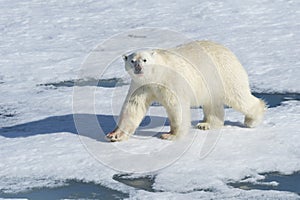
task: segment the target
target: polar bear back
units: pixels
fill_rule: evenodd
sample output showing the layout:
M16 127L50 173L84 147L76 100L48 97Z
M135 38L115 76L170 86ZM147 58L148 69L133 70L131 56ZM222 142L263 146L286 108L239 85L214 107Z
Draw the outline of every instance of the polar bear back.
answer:
M250 95L249 84L248 76L245 70L235 55L227 48L219 44L209 41L196 41L189 43L170 49L169 51L177 53L188 60L188 62L192 63L193 67L197 68L200 73L202 78L206 84L205 85L210 92L213 97L219 96L217 99L223 99L224 103L227 104L232 101L231 98L238 95L242 93Z

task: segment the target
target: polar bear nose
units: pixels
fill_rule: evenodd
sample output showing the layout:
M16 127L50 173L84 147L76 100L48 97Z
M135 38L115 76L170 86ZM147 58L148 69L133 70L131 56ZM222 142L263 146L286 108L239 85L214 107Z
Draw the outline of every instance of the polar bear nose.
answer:
M137 72L141 72L142 68L140 64L136 64L138 65L135 65L135 71Z

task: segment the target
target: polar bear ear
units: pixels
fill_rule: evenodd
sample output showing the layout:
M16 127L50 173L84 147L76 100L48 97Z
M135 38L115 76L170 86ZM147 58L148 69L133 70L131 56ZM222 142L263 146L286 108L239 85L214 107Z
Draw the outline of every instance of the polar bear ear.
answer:
M156 50L152 50L151 52L151 56L153 56L157 54Z
M122 57L125 62L127 61L128 57L127 55L123 54Z

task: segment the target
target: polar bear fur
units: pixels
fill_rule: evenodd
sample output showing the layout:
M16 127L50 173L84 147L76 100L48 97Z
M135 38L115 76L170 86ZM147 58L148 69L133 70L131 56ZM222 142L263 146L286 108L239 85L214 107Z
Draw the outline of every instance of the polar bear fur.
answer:
M248 127L256 127L262 120L265 109L265 103L251 94L249 84L248 77L246 72L234 54L228 49L221 45L208 41L195 41L170 49L164 49L142 50L123 56L125 63L125 68L132 80L128 94L124 103L116 129L107 135L108 140L113 141L121 141L126 139L133 134L145 115L149 107L153 101L158 101L164 106L167 112L170 123L170 132L162 135L162 139L174 139L187 133L190 126L190 106L202 106L204 114L204 120L196 126L204 130L219 128L224 125L224 105L231 107L245 115L244 125Z

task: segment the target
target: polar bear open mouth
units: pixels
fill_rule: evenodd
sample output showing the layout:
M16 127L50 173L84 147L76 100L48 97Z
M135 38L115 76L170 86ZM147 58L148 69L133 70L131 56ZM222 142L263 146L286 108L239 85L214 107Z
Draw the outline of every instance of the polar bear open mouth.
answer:
M142 71L138 71L134 70L134 74L141 75L143 75L143 72Z

